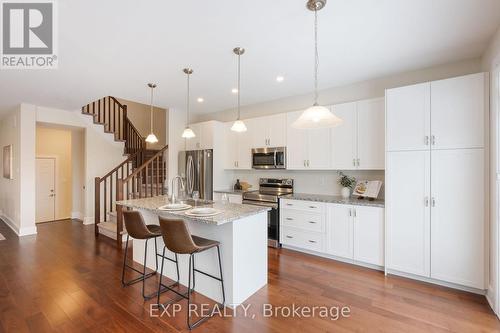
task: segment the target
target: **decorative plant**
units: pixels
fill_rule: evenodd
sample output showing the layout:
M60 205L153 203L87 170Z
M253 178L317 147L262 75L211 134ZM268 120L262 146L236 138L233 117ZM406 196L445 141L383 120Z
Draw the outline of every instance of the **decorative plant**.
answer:
M341 171L339 171L338 174L339 175L338 182L342 187L346 187L352 189L355 187L356 183L356 178L351 176L346 175Z

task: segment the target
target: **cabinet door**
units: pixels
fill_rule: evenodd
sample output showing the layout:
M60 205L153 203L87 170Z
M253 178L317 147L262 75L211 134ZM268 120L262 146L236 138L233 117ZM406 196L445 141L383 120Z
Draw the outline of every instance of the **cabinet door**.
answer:
M386 129L387 151L420 150L424 150L429 148L430 131L430 83L424 83L415 85L386 90Z
M431 277L437 279L462 285L481 289L485 288L484 273L484 216L485 212L484 193L484 154L483 149L464 149L462 150L441 150L432 152L432 181L431 185L433 198L431 212L431 264Z
M236 152L237 160L237 168L240 169L251 170L251 153L252 145L250 132L246 131L241 133L235 133L237 144L237 154Z
M433 137L433 149L476 148L480 148L484 147L484 132L485 100L485 73L481 73L432 82L431 87L432 98L431 107L431 122L432 126L431 133Z
M358 133L357 147L358 169L369 170L379 170L384 169L385 163L385 102L383 98L381 99L365 100L357 103L357 135Z
M247 126L247 132L246 132L249 136L250 144L251 148L263 148L267 147L268 131L268 125L266 119L267 117L262 117L258 118L253 118L244 121Z
M197 123L198 124L190 124L190 128L192 129L196 136L193 138L185 139L186 141L186 150L196 150L201 149L201 144L200 144L202 136L201 124Z
M268 140L268 145L271 147L286 147L286 129L287 123L286 118L286 114L278 114L264 118L267 124L268 136L267 134Z
M287 133L286 135L287 139L287 169L296 170L306 169L307 152L308 140L307 134L307 130L295 129L291 125L302 113L302 111L287 113L287 125L286 129Z
M331 169L331 150L330 146L331 142L331 129L313 129L311 130L304 130L307 131L307 160L306 164L308 169L318 170L327 169Z
M237 133L230 130L232 123L224 123L225 145L225 161L224 165L225 169L237 169L238 151L238 141Z
M332 163L333 169L342 170L356 169L357 143L356 125L357 119L357 102L349 103L335 105L333 107L333 113L342 119L343 121L341 125L331 129Z
M330 254L340 257L351 259L353 258L353 207L348 205L329 204L327 209L328 211L327 215L329 220L326 224L329 224L328 241L328 250Z
M353 240L353 252L354 260L366 263L380 266L384 266L384 208L372 207L354 206Z
M403 272L409 273L426 277L430 277L430 209L429 205L430 185L430 151L414 151L410 152L389 152L387 157L386 180L387 250L388 268Z

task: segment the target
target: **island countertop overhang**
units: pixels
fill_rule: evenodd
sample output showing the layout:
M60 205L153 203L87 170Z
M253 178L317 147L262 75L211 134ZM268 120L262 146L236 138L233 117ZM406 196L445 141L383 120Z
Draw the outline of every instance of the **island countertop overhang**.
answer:
M228 223L250 216L269 211L269 207L217 202L200 200L196 206L197 207L212 207L223 212L221 214L209 217L199 217L189 216L184 213L190 210L174 211L167 211L158 209L158 208L171 202L166 195L162 196L158 196L146 198L125 200L116 202L116 204L125 207L136 209L142 209L150 211L159 216L174 218L180 218L191 221L215 225L222 225Z

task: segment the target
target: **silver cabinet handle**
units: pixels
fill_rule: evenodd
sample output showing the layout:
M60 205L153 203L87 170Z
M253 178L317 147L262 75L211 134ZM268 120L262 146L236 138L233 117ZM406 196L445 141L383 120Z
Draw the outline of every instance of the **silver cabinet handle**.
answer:
M309 206L309 208L314 209L318 208L315 206Z
M431 202L432 207L435 207L436 205L436 201L434 197L432 197Z
M307 161L307 167L311 166L310 165L310 161L308 159Z
M353 166L356 166L356 161L353 157Z
M288 221L295 220L292 218L286 218L286 220L290 220Z
M432 135L431 138L431 144L434 145L436 144L436 139L435 135Z
M288 235L285 237L292 239L293 237Z
M316 224L318 222L313 221L309 221L310 224Z
M357 217L357 213L356 209L353 209L353 216L356 217Z
M285 204L288 206L293 206L293 204L289 203Z
M424 203L425 207L428 207L429 205L429 198L427 197L424 198Z
M317 242L313 240L309 240L310 243L317 243Z
M352 217L352 209L349 209L349 216Z
M304 167L308 167L307 166L306 160L303 161Z
M359 168L360 164L360 160L361 159L357 158L357 165Z
M427 134L424 138L424 143L427 147L429 144L429 137Z

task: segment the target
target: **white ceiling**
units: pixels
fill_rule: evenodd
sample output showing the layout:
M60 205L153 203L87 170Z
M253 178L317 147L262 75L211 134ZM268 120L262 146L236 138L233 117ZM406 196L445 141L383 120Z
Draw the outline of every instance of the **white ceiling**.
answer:
M313 14L305 9L305 0L176 0L105 0L58 0L59 20L59 70L0 71L0 111L22 102L68 109L75 109L107 94L148 104L147 82L158 82L156 105L163 107L185 107L185 76L180 69L190 65L194 70L192 81L193 113L217 111L234 107L237 97L230 92L236 83L236 56L231 52L234 46L243 46L248 50L242 57L242 104L246 105L311 92L313 83ZM319 13L320 59L320 85L321 89L425 67L480 56L500 21L500 0L328 0L327 6ZM284 82L276 83L276 75L284 75ZM202 105L195 102L196 97L203 97L205 101Z

